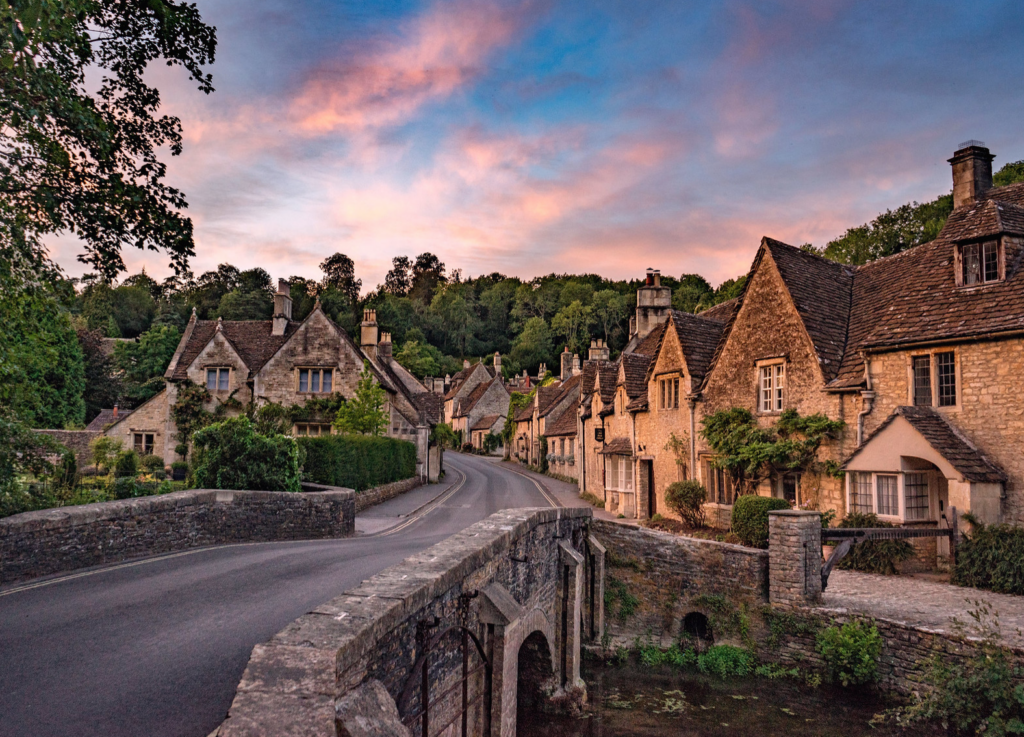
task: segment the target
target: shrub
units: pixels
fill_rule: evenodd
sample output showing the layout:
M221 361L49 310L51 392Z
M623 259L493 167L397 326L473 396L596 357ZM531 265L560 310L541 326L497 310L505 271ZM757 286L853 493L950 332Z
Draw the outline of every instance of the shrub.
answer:
M139 464L138 461L138 455L132 450L127 450L117 454L113 469L114 478L134 478L138 473Z
M236 489L301 492L299 465L299 447L294 438L281 435L262 436L256 433L248 417L239 416L216 423L197 431L193 436L192 469L195 484L199 488Z
M298 440L305 453L303 478L310 482L351 488L359 491L415 476L417 459L415 444L410 442L388 437L358 435L330 435L317 437L305 437Z
M69 489L74 487L78 480L77 467L77 462L74 453L69 450L65 450L61 455L59 462L55 465L51 481L54 486Z
M104 472L109 472L112 468L118 456L123 450L123 445L121 441L107 436L101 436L94 439L90 444L93 462L96 467Z
M184 461L175 461L171 463L172 475L172 479L177 480L184 480L188 471L188 463Z
M773 497L764 497L756 495L744 495L737 498L733 506L731 521L731 529L745 545L760 548L768 548L768 513L772 511L789 509L790 505L786 500Z
M876 680L878 659L882 648L882 638L873 624L860 621L844 623L841 627L829 627L819 632L816 638L816 649L825 662L833 679L844 686L868 684Z
M156 455L149 454L144 456L140 460L140 467L148 473L152 474L159 470L163 470L164 466L164 463L162 458Z
M116 499L126 499L136 496L136 485L134 477L128 476L126 477L115 477L110 487L110 494Z
M915 549L907 540L873 540L856 543L846 556L837 563L838 568L891 575L897 573L896 564L911 558ZM838 528L894 527L889 523L880 521L874 513L850 513L839 523Z
M958 585L990 590L1001 593L1024 595L1024 528L1007 525L985 525L975 522L972 533L962 538L956 550L956 559L951 582Z
M697 663L699 670L703 673L714 675L723 679L735 676L746 676L753 672L755 660L753 654L742 648L729 645L716 645L697 656Z
M694 528L701 528L705 526L705 518L703 506L707 499L707 493L705 487L697 481L689 480L671 483L666 489L665 498L667 506L679 515L686 524Z

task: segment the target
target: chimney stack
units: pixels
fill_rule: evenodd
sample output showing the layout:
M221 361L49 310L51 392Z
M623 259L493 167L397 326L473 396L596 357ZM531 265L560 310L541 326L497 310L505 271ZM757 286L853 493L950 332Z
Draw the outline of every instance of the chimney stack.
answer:
M560 378L563 382L569 379L572 374L572 356L567 345L560 356Z
M288 324L292 316L292 300L290 297L290 283L284 279L279 279L278 289L274 296L274 311L273 318L272 335L279 336L284 335Z
M592 340L589 352L589 360L597 360L606 361L610 360L610 349L605 343L603 339L595 339L597 340Z
M469 368L470 367L470 363L468 359L464 359L463 364L463 368L464 370Z
M648 268L644 286L638 290L636 315L631 318L630 325L630 337L636 336L641 340L647 336L655 327L667 321L671 304L671 289L661 285L661 279L660 270Z
M375 360L377 356L378 332L378 328L375 310L369 309L364 310L363 320L360 326L360 341L362 350L371 360Z
M392 354L392 337L390 332L385 332L381 334L380 342L378 345L378 358L391 358Z
M502 375L502 364L500 352L495 352L493 359L493 365L495 372L496 377Z
M970 140L960 144L952 159L948 160L952 167L953 181L953 207L957 208L975 203L981 194L993 187L992 162L994 157L982 141Z
M578 354L573 354L572 361L572 367L571 371L573 376L577 375L581 373L581 366L580 359Z

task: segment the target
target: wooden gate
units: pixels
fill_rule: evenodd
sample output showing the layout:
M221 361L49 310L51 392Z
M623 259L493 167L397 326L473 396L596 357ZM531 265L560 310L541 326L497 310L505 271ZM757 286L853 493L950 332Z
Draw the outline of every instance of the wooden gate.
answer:
M439 627L440 622L436 617L433 621L425 620L419 623L417 629L417 643L420 654L415 662L401 694L398 705L404 723L413 733L426 737L436 737L461 718L461 737L469 737L469 725L468 720L470 708L483 700L484 736L490 735L490 710L492 681L492 665L478 636L464 624L449 626L430 637L429 630ZM449 646L458 641L461 658L461 676L457 682L440 693L433 693L431 687L430 667L431 655L442 645ZM461 688L459 707L439 724L432 721L431 710L456 693ZM473 677L483 672L484 684L475 696L470 697L470 682ZM409 706L418 683L420 696L418 708L410 712ZM420 725L418 730L413 727L418 721Z

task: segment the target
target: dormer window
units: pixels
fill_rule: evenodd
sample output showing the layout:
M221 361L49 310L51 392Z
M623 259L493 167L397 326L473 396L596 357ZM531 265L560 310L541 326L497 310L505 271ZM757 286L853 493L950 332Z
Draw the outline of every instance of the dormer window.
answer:
M977 243L964 244L959 247L960 253L960 267L959 282L962 287L976 286L1001 280L1003 272L999 241L994 240Z

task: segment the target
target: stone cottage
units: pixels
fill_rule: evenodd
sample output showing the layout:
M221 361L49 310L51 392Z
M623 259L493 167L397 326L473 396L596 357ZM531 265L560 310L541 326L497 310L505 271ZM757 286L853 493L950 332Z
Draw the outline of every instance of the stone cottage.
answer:
M389 421L386 435L412 441L417 447L419 476L425 479L436 479L440 470L437 450L429 448L430 429L440 420L440 400L392 358L391 334L379 332L374 310L366 310L360 328L360 346L356 346L346 332L323 313L319 301L304 321L292 321L289 282L281 280L274 298L274 317L270 320L245 321L197 320L194 311L165 375L166 389L105 429L107 435L122 439L127 447L161 456L168 465L175 459L176 429L171 413L181 383L190 381L206 387L211 396L208 409L224 404L226 415L238 414L248 404L272 402L287 406L338 393L345 397L353 396L365 361L387 397L385 407ZM293 424L293 433L299 436L318 435L332 432L330 424L313 420Z
M581 487L605 499L608 508L633 517L665 512L664 489L675 479L697 478L709 489L709 510L725 525L737 490L729 476L714 466L712 452L700 435L701 420L722 408L746 407L763 427L773 425L786 409L845 422L845 432L819 449L818 460L833 461L841 473L783 473L766 478L756 492L786 498L794 504L839 511L869 511L900 525L945 525L949 506L974 513L984 521L1024 522L1024 455L1024 400L1018 390L1024 365L1024 184L993 188L990 151L971 141L953 155L954 210L936 241L855 268L764 237L739 298L696 316L674 312L651 278L637 298L648 312L636 316L628 351L615 364L598 355L585 363L582 396L577 453L583 456ZM643 391L637 384L638 367L646 362Z

